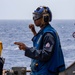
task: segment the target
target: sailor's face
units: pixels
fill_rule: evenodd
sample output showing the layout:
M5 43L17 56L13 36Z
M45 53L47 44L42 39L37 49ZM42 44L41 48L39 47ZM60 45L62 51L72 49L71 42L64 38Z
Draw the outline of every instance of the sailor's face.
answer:
M34 20L34 22L36 26L40 26L41 24L41 17L40 19Z

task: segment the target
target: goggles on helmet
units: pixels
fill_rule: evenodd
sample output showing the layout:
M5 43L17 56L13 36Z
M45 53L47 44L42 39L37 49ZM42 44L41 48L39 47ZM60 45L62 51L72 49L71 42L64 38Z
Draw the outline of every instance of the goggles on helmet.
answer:
M33 20L37 20L41 18L42 16L42 15L37 13L33 13Z

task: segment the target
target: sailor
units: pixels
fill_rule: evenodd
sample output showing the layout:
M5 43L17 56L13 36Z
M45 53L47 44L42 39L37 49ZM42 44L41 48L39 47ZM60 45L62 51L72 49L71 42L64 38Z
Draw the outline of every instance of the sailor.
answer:
M49 22L53 21L52 20L52 14L50 9L48 8L50 7L42 6L40 7L39 7L33 12L33 16L34 24L30 24L29 27L33 33L34 35L34 37L32 39L33 43L33 47L31 47L25 46L27 45L21 42L15 42L14 44L18 45L20 50L24 50L25 52L25 56L26 56L32 59L31 64L31 75L58 75L60 71L61 72L65 70L65 64L62 50L60 41L57 31L53 28ZM39 27L40 27L40 28L39 32L36 32L35 27L36 26ZM33 25L35 24L35 26Z

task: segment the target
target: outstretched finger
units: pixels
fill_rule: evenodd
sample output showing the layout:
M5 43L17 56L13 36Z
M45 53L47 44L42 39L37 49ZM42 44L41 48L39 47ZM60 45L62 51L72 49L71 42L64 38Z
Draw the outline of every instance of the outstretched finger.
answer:
M15 45L21 45L21 43L19 42L14 42Z

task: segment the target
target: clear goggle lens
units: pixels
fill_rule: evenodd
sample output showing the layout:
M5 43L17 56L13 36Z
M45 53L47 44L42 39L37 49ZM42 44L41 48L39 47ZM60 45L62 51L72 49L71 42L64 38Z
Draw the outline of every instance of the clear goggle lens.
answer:
M39 14L33 14L33 20L37 20L41 18L42 16Z

